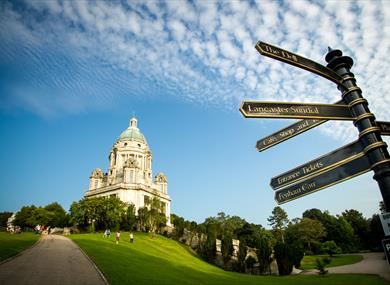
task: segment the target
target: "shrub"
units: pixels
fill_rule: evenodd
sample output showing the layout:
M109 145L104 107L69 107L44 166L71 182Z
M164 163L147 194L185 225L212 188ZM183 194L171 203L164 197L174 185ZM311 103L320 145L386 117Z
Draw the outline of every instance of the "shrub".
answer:
M316 264L315 268L319 270L318 274L322 276L326 275L328 272L329 271L324 268L329 264L330 264L331 260L330 258L326 257L321 259L317 258L316 259Z

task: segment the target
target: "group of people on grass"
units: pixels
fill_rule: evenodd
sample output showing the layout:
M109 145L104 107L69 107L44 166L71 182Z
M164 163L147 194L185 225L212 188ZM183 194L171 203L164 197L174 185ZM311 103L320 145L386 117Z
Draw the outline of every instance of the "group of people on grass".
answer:
M118 244L120 240L121 232L118 230L115 235L116 244ZM105 238L109 238L111 233L109 228L104 231L103 237ZM134 237L133 232L130 232L129 236L130 240L130 243L133 243L134 239Z

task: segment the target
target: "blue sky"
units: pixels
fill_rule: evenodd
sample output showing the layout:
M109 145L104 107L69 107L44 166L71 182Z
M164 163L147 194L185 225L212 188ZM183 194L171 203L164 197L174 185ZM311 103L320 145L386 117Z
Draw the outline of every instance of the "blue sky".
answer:
M390 121L390 83L388 71L390 67L390 7L387 1L202 1L136 1L120 2L53 1L1 1L0 6L0 172L0 211L15 211L25 204L45 205L58 200L67 210L73 201L80 200L88 186L88 177L96 167L107 170L109 151L120 133L127 128L130 117L134 113L153 153L153 172L165 172L169 181L168 190L172 200L172 212L198 222L221 211L231 215L238 215L252 222L267 225L267 218L276 204L269 182L272 177L342 146L357 139L357 133L351 122L330 122L261 153L254 149L257 140L292 123L292 120L244 119L238 110L241 100L260 100L298 102L333 103L340 99L340 94L334 84L313 74L259 55L254 46L258 40L270 43L325 64L324 59L328 46L339 49L354 59L353 71L363 92L378 120ZM370 173L283 205L290 218L299 217L306 209L317 208L339 214L346 209L356 208L368 217L377 212L381 194Z

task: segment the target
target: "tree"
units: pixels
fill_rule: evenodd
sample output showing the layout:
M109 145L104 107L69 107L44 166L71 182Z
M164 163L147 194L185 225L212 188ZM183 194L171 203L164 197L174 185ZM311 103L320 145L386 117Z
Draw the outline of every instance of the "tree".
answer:
M207 238L204 247L204 251L203 255L207 261L213 263L216 253L216 248L217 228L217 224L215 223L211 223L206 226L207 236Z
M138 222L139 230L146 232L150 231L149 230L149 226L148 222L149 218L149 212L148 208L144 207L142 207L138 209Z
M283 276L284 275L289 275L292 271L292 270L294 263L294 256L292 249L289 245L289 244L278 241L274 248L275 252L275 257L277 261L278 267L279 275Z
M351 210L347 210L342 213L342 217L351 225L358 240L358 247L361 249L368 249L369 247L370 230L369 229L369 221L363 217L363 214L356 210L352 209Z
M124 230L129 231L133 230L134 226L136 222L135 207L135 205L131 203L127 206L126 213L123 219L122 218L121 228Z
M320 221L324 226L326 230L327 234L326 236L327 240L333 240L341 247L343 252L349 252L355 250L358 246L358 241L351 226L348 222L344 217L334 217L327 211L322 212L317 209L312 209L304 212L302 217L305 217Z
M271 275L271 270L270 265L272 261L271 255L272 255L273 248L276 242L274 236L268 231L264 229L262 229L260 234L257 240L256 248L258 249L256 252L259 264L259 268L261 273L267 272L268 270Z
M341 253L341 248L337 246L337 245L332 239L331 241L327 241L322 244L321 246L321 250L324 252L328 253L331 258L334 255L332 254L337 254Z
M276 206L273 210L271 215L267 220L277 236L281 238L281 239L284 244L284 236L283 232L285 228L288 223L288 216L286 212L280 207Z
M163 210L163 205L158 197L154 196L151 200L150 205L149 215L149 219L147 221L149 228L153 235L154 236L156 232L166 225L166 217Z
M301 242L311 253L312 249L311 245L314 243L320 243L321 239L326 236L325 226L319 221L308 218L303 218L301 219L297 219L296 221L289 224L286 230L286 235L288 235L288 239L290 243L297 242Z
M28 222L29 217L32 215L33 211L37 208L35 205L30 205L32 206L25 206L23 207L16 213L14 222L13 222L15 226L20 226L22 229L26 227L34 228L37 224Z
M39 208L36 208L32 211L30 216L26 219L27 224L32 225L38 225L50 226L50 221L54 220L55 216L54 212L51 212L41 207L37 207Z
M221 250L223 259L225 264L230 260L233 252L232 236L231 233L227 233L225 234L224 234L223 238L221 241Z
M70 208L70 219L73 224L85 229L86 227L89 231L93 231L96 229L101 230L109 228L113 230L119 229L122 219L126 217L126 210L128 205L116 197L98 197L96 198L85 198L77 202L73 202Z
M380 219L378 214L374 214L370 220L370 237L369 241L370 245L370 249L376 251L382 251L383 249L382 245L381 240L384 239L384 233Z
M179 240L183 235L184 234L185 222L184 218L174 214L171 214L171 221L174 226L174 230L173 235L174 239Z
M51 227L64 227L66 224L67 215L65 211L61 205L57 202L56 202L49 204L43 208L50 213L52 213L51 218L48 222L47 225Z
M14 213L10 212L0 212L0 227L4 227L5 229L7 226L7 222L8 220L12 215Z

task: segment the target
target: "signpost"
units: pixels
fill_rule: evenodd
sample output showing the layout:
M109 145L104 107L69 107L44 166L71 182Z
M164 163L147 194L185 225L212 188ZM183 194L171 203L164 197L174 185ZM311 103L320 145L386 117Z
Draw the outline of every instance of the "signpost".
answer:
M346 163L350 161L358 158L364 156L362 144L358 141L354 142L307 163L297 167L278 176L272 178L270 183L271 187L275 190L288 185L308 178L319 173L323 173Z
M299 103L272 102L252 101L242 101L240 109L241 113L247 118L305 118L327 120L354 120L356 119L351 113L348 105L321 104Z
M370 165L367 157L363 155L364 156L355 156L355 159L352 160L335 168L331 169L327 171L311 177L295 184L286 187L282 189L275 192L275 199L278 204L282 204L301 197L315 192L331 186L342 182L362 174L370 170Z
M332 70L318 63L306 58L272 45L260 41L256 44L256 48L260 54L295 66L309 71L325 78L337 84L338 85L342 85L343 78Z
M269 148L291 138L295 137L297 135L309 130L326 122L328 120L312 119L304 119L299 121L268 136L264 138L257 141L256 147L259 152ZM334 104L344 104L343 100L342 100Z
M304 132L322 124L328 120L312 119L304 119L297 122L266 137L256 142L256 147L259 152L269 148L282 142Z
M325 58L329 65L324 66L311 60L275 46L260 41L255 45L260 54L309 71L329 80L337 84L342 94L342 101L336 104L316 104L277 102L243 101L239 111L247 118L300 118L304 119L258 141L256 145L259 152L323 123L327 120L351 120L359 131L359 140L271 179L271 187L277 190L274 197L278 204L282 204L341 182L371 170L375 173L374 178L378 183L386 209L390 212L390 156L387 150L387 145L382 140L381 135L390 135L390 122L383 122L375 121L375 116L369 110L367 100L362 97L362 91L356 84L356 80L350 69L354 63L351 57L343 56L341 50L329 50ZM384 248L390 253L390 239Z

